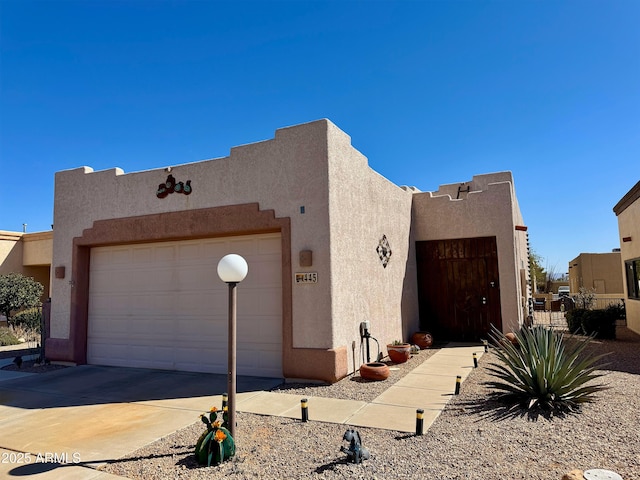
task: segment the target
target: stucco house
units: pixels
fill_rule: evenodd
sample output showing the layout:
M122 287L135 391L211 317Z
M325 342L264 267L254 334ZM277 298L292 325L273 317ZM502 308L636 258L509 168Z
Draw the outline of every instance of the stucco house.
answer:
M623 280L620 268L621 255L619 251L614 251L607 253L581 253L576 257L570 261L568 266L570 291L573 293L579 292L582 287L592 290L602 298L610 297L621 298L623 294Z
M48 357L59 361L221 373L226 372L227 287L217 278L216 264L227 253L241 254L249 264L249 275L238 287L238 374L335 381L356 370L362 362L360 323L367 320L384 356L386 344L396 339L408 340L414 331L427 329L440 339L476 340L485 337L491 323L506 332L519 329L529 314L528 236L518 204L510 171L475 176L468 182L440 186L437 192L425 192L393 184L369 167L367 158L352 146L350 137L326 119L276 130L274 139L232 148L227 157L130 173L117 168L97 172L88 167L56 172L53 241L50 334L45 346Z
M0 230L0 274L17 273L30 277L42 284L44 288L42 302L50 296L50 281L51 274L50 270L52 258L53 231L31 233L4 231Z
M631 188L613 208L618 220L620 243L621 265L624 278L624 292L626 300L626 320L628 328L640 335L640 181Z

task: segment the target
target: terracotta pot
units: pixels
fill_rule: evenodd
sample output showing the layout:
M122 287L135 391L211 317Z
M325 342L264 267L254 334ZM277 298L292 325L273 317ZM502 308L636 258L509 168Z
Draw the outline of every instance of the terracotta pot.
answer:
M386 364L378 362L372 362L361 365L360 370L360 376L365 379L371 380L378 381L384 380L388 378L390 373L388 366Z
M518 345L518 341L517 337L514 332L510 332L506 334L505 333L505 338L514 345Z
M419 346L421 350L422 349L426 349L432 346L433 342L433 336L428 332L424 331L415 332L412 336L412 343Z
M410 356L410 349L411 345L408 343L405 343L397 345L388 344L387 349L390 360L395 363L403 363L409 360Z

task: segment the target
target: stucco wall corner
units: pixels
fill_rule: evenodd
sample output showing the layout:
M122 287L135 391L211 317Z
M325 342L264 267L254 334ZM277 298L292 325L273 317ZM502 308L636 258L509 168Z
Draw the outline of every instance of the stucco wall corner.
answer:
M348 375L348 359L346 346L342 346L331 349L295 349L285 350L285 358L283 364L283 373L285 378L289 379L318 380L329 383L334 383Z

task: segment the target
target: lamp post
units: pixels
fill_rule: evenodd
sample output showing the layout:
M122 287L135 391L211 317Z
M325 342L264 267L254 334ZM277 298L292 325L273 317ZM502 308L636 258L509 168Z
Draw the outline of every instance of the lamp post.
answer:
M217 267L217 271L219 278L229 286L228 343L228 417L228 429L232 437L235 437L235 430L236 422L235 418L236 382L236 299L237 301L236 288L237 284L245 278L248 272L248 264L242 256L235 254L228 254L220 260Z

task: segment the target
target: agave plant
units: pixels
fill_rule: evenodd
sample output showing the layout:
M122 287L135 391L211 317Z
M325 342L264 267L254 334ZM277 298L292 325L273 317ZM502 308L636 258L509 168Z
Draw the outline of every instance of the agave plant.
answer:
M538 408L555 411L567 411L576 410L581 404L594 401L594 394L607 388L601 384L586 384L603 375L596 372L597 364L605 355L589 356L584 352L591 338L578 340L570 346L564 343L563 335L543 327L522 330L516 334L516 342L512 343L498 330L493 326L490 336L496 348L495 353L502 363L493 363L487 369L497 380L484 383L499 391L498 395L513 403L512 408L520 406L526 409Z

